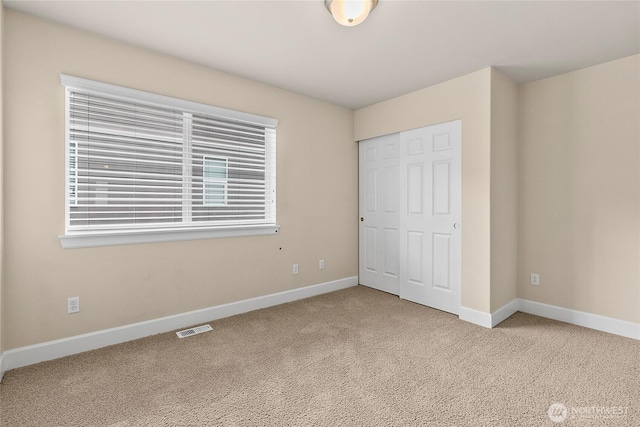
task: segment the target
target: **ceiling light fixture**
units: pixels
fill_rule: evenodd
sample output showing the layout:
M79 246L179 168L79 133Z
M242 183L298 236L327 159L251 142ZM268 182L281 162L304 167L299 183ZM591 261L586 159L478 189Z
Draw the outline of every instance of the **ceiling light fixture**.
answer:
M356 26L364 21L372 10L376 7L378 0L325 0L325 5L331 14L338 23L344 26Z

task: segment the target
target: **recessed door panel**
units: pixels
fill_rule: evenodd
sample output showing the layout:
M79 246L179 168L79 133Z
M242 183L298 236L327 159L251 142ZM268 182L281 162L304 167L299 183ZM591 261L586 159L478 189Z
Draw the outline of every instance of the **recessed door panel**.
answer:
M385 168L383 174L384 190L383 195L383 199L384 211L387 213L395 213L397 210L397 202L398 196L397 192L398 182L398 166L391 166Z
M408 212L410 214L421 214L423 211L423 176L424 164L420 163L407 165L407 190Z
M433 162L432 167L433 172L432 189L433 200L432 204L433 208L433 215L450 215L451 212L450 207L450 160L444 160Z
M374 161L377 159L377 149L378 149L376 145L371 145L365 148L365 161L369 162Z
M368 271L373 273L377 272L377 250L378 246L377 237L377 228L373 227L365 227L365 240L364 244L365 248L365 267Z
M366 180L365 201L366 211L369 213L375 212L377 208L378 185L377 180L378 171L370 169L366 171Z
M407 154L410 156L424 153L424 141L421 135L407 140Z
M433 134L433 151L439 151L452 149L451 143L450 132L444 132L446 133Z
M398 263L398 245L399 237L397 228L383 228L383 237L384 265L384 274L398 279L399 272Z
M388 159L394 158L398 156L398 144L395 142L389 142L391 143L386 143L384 144L385 148L384 153L385 158Z
M424 233L419 231L409 231L407 234L407 280L415 284L423 285L423 276L422 272L423 268L423 237Z
M442 290L451 291L451 235L435 233L432 236L432 253L433 279L432 283L433 287Z

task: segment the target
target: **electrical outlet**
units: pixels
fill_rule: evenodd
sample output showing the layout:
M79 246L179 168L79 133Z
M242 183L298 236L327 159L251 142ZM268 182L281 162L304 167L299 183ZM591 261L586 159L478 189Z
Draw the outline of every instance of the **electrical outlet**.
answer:
M321 259L320 261L319 259L319 269L321 269L321 270L325 268L325 261Z
M539 274L535 274L533 273L531 274L530 283L531 285L535 285L537 286L540 284L539 279Z
M298 264L293 264L292 269L292 274L294 274L295 275L299 273L299 269Z
M79 298L80 297L71 297L73 298L68 298L67 303L68 301L67 310L68 314L71 314L76 313L80 311Z

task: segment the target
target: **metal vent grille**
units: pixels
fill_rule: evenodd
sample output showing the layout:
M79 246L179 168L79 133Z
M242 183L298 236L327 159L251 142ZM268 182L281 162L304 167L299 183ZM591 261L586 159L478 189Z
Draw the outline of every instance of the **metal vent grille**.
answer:
M212 327L208 324L200 326L199 326L181 331L175 333L180 338L182 338L212 330Z

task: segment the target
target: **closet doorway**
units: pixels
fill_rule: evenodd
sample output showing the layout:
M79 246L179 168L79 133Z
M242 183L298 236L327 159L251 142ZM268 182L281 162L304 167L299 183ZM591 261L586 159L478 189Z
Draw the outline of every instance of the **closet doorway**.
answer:
M397 295L402 298L458 315L460 305L461 259L461 120L449 122L361 141L359 145L359 278L360 284Z

